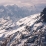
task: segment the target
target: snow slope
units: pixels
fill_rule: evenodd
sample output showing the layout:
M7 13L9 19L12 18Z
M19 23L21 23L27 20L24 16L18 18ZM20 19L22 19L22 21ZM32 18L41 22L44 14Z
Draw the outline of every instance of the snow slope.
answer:
M36 46L36 45L40 45L37 42L38 39L40 43L40 39L39 38L44 39L46 35L45 36L40 37L41 36L41 34L43 35L43 34L45 34L45 30L46 30L46 24L40 20L42 18L40 17L40 13L38 14L31 15L21 19L19 21L16 22L16 24L14 22L12 22L12 20L10 20L10 18L7 19L4 19L4 18L0 18L0 46L33 46L34 45ZM16 28L16 27L18 27ZM42 33L44 33L42 34ZM2 20L2 21L1 21ZM41 32L42 32L42 33ZM45 43L46 43L46 42ZM44 45L44 44L43 45Z

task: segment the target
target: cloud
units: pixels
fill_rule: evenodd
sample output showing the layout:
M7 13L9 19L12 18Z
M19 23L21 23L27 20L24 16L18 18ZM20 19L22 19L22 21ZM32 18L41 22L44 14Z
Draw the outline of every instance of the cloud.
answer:
M46 4L46 0L0 0L0 5L4 5L11 4L15 4L19 6L29 6L39 4Z

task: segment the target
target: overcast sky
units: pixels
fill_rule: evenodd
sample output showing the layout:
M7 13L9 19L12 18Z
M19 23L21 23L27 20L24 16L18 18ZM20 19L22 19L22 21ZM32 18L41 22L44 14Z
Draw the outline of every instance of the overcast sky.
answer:
M19 6L30 6L38 4L46 4L46 0L0 0L0 5L6 5L11 4L15 4Z

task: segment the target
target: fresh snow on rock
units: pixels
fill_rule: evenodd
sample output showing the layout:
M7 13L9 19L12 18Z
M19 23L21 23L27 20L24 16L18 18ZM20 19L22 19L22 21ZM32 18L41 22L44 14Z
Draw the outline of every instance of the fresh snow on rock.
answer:
M37 40L39 40L40 36L43 37L41 39L43 38L44 39L44 36L41 36L42 33L44 32L44 30L46 30L46 24L44 24L42 21L40 21L41 18L40 16L40 13L37 14L31 15L21 19L15 23L15 22L12 22L12 20L8 18L8 19L0 18L0 46L32 46L35 45L36 46L37 43ZM44 35L45 33L43 34ZM42 31L40 32L40 31ZM43 32L41 33L41 32ZM41 35L39 36L39 35ZM2 20L2 21L1 21ZM16 27L17 27L17 28Z

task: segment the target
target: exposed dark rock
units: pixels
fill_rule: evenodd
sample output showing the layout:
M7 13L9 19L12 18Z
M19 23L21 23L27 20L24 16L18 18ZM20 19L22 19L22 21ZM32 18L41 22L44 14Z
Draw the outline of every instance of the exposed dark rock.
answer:
M32 26L26 26L25 29L29 31L31 31Z
M12 27L9 27L4 30L7 30L12 29Z
M38 36L33 36L33 37L28 39L27 42L28 43L34 43L34 42Z
M46 22L46 6L41 13L41 15L40 15L42 19L40 19L44 22Z
M30 37L30 35L22 34L21 37L21 39L24 39Z

